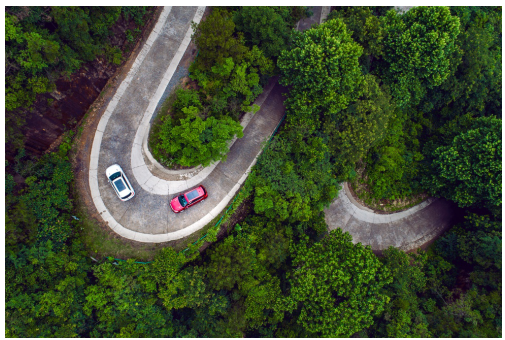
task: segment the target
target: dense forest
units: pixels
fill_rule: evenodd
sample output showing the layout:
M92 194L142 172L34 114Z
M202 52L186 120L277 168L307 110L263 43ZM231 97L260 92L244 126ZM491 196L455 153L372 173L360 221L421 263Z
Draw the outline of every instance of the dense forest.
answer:
M173 114L160 122L152 150L169 165L192 166L226 158L226 141L242 133L237 121L243 111L258 109L250 106L271 75L279 75L280 83L288 88L285 121L264 151L244 185L238 204L250 204L250 212L223 238L214 242L201 253L196 246L182 253L166 246L150 258L115 259L111 256L94 262L90 257L93 245L84 243L74 201L73 171L69 158L74 151L72 134L66 135L58 151L38 158L20 149L13 162L6 162L5 313L6 337L352 337L501 337L502 153L501 7L414 7L403 15L388 7L335 7L324 23L302 32L295 30L297 21L312 13L300 7L218 7L195 27L194 42L200 51L190 70L195 89L179 89L171 109ZM69 74L104 51L114 58L104 41L110 26L125 8L51 7L52 22L46 23L47 10L19 21L12 14L6 13L6 104L9 111L30 105L36 93L51 91L53 74ZM369 201L389 201L424 193L454 201L464 213L459 222L425 251L406 253L392 247L379 256L339 229L328 232L323 211L337 195L343 181L365 184ZM173 142L174 136L182 134L189 140Z

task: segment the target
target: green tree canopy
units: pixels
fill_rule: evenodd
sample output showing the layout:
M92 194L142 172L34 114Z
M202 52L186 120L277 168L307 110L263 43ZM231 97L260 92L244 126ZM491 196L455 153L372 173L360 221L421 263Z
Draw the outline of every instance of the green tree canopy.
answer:
M279 56L282 50L287 49L289 44L291 27L278 12L276 8L265 6L244 6L234 13L233 19L236 25L237 30L244 33L245 41L251 44L258 46L263 52L265 56L269 58Z
M290 275L291 290L289 295L286 299L286 307L291 311L300 307L300 314L298 321L307 331L326 337L348 337L360 330L371 325L373 317L381 313L389 299L380 289L392 281L388 269L384 267L373 253L369 247L364 247L360 244L355 245L351 242L352 238L348 233L342 233L341 228L333 231L319 242L310 247L305 243L292 245L292 251L294 255L293 265L296 269Z
M357 6L346 6L342 7L338 7L329 14L327 21L337 18L339 18L343 20L347 27L352 33L352 39L363 47L363 55L367 57L371 55L378 57L382 55L382 40L384 35L384 31L380 19L374 15L369 7Z
M229 117L224 117L219 120L213 117L203 120L197 113L197 108L191 106L182 110L188 115L186 119L180 119L180 125L175 125L170 117L167 117L161 126L159 136L161 142L154 147L154 152L159 155L168 154L164 157L173 157L173 162L185 166L193 166L200 165L207 166L212 162L226 160L226 155L229 150L228 143L235 135L239 138L243 138L242 125Z
M450 75L450 57L454 51L456 39L459 33L459 19L451 14L448 7L428 7L423 6L410 9L407 13L401 14L391 9L384 18L385 37L383 41L384 47L383 59L388 63L384 71L386 75L385 80L391 85L393 96L402 108L408 104L417 104L426 93L426 89L438 86Z
M481 117L476 119L468 131L464 131L454 138L451 144L437 148L432 154L431 173L425 179L424 184L433 194L453 200L461 207L467 207L481 204L491 209L497 209L501 207L502 173L502 145L501 141L502 121L493 117Z
M199 55L195 62L192 66L192 70L198 69L203 72L211 68L215 63L219 64L223 64L225 58L231 57L236 60L241 60L243 56L247 53L248 49L242 42L243 38L241 34L237 37L233 36L235 29L235 23L233 22L231 13L223 9L218 8L214 8L211 14L205 20L198 24L193 23L194 34L192 35L192 39L199 49Z
M370 74L364 76L364 81L359 85L360 97L337 115L328 116L324 118L323 131L329 138L328 146L331 154L335 157L335 162L339 177L345 177L354 166L357 161L365 158L370 148L378 144L384 137L389 129L390 119L394 118L394 111L395 107L391 104L391 97L387 86L379 86L378 79Z
M352 40L351 35L342 20L334 19L304 32L293 31L293 41L289 50L282 52L278 60L278 65L282 75L280 83L286 86L292 86L289 100L296 102L301 100L310 107L326 113L336 113L345 108L349 102L357 97L357 87L362 80L362 76L358 61L363 51L362 47Z

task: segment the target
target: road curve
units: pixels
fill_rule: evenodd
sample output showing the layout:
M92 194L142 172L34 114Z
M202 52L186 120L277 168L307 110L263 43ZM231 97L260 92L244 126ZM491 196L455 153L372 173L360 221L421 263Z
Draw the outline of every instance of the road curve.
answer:
M101 216L115 232L123 237L140 242L159 243L183 238L202 228L219 214L228 204L247 177L250 170L261 152L264 141L270 136L284 115L284 110L282 93L288 91L279 85L273 77L255 102L261 105L261 110L242 121L244 136L232 145L226 161L213 164L187 180L171 181L158 177L145 152L145 142L153 114L190 41L191 33L190 21L199 22L206 7L169 7L164 8L156 25L126 78L118 89L99 122L93 142L90 159L89 182L92 199ZM350 232L354 240L380 251L392 245L408 251L432 239L451 224L453 207L449 202L442 200L430 200L399 214L379 215L363 210L349 199L343 189L339 196L325 211L329 229L341 228ZM209 198L199 205L180 214L171 213L168 202L175 194L202 183L209 192ZM136 190L136 196L128 202L121 202L108 183L105 174L105 168L116 163L120 164ZM303 28L308 28L319 17L315 16L302 22Z
M101 216L115 232L124 237L135 241L157 243L179 239L194 233L215 218L230 201L246 178L262 148L263 143L272 133L284 115L282 92L287 91L277 83L277 78L272 78L256 102L263 104L258 112L244 121L244 137L235 142L228 153L226 162L220 162L202 171L190 180L168 181L154 175L145 162L142 146L147 134L153 113L189 43L192 32L190 21L199 22L204 12L204 7L166 7L129 73L117 91L99 122L93 142L90 159L89 183L92 199ZM199 205L180 214L173 214L169 208L169 201L175 194L201 183L206 187L210 197ZM116 196L105 177L105 168L116 163L122 167L136 191L136 196L131 201L121 202Z
M343 187L338 196L325 211L325 219L330 230L340 228L345 232L349 232L353 237L353 242L371 246L374 251L381 252L391 246L407 251L415 250L435 239L454 224L459 211L454 203L444 199L430 198L419 204L407 210L398 213L388 214L377 214L361 205L352 198L346 183L343 183Z

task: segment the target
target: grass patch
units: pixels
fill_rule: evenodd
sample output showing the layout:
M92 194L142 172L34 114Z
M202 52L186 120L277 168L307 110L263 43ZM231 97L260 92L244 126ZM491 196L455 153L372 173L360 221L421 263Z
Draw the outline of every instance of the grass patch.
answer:
M378 212L390 213L405 210L418 204L425 200L430 196L426 193L419 193L410 195L403 198L399 198L394 200L388 199L376 199L371 196L370 189L366 182L366 178L360 178L359 176L349 183L354 197L361 204Z
M196 242L207 233L209 229L215 226L216 224L220 219L222 215L223 214L221 214L217 216L211 221L201 229L194 233L182 239L174 241L171 242L175 243L171 246L178 252L182 251L187 248L188 248L188 245Z
M143 261L151 261L162 247L157 244L148 244L150 243L141 244L137 242L134 244L114 236L112 229L108 232L93 219L89 217L83 203L76 199L75 204L75 211L81 220L77 223L80 227L78 231L81 240L85 245L89 256L93 257L99 261L106 257L112 257L122 259L127 259L132 258Z

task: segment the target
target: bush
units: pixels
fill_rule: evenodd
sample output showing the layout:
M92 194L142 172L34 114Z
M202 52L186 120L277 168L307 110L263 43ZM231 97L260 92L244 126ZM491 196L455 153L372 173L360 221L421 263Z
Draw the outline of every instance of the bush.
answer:
M154 146L153 150L154 156L164 161L165 165L178 164L184 166L195 166L200 165L207 166L212 162L226 160L226 153L229 151L228 144L235 134L239 138L243 137L242 126L228 117L224 117L219 120L213 117L203 120L198 114L198 109L193 106L181 109L188 117L180 120L180 124L176 125L171 117L164 117L158 135L160 142Z

